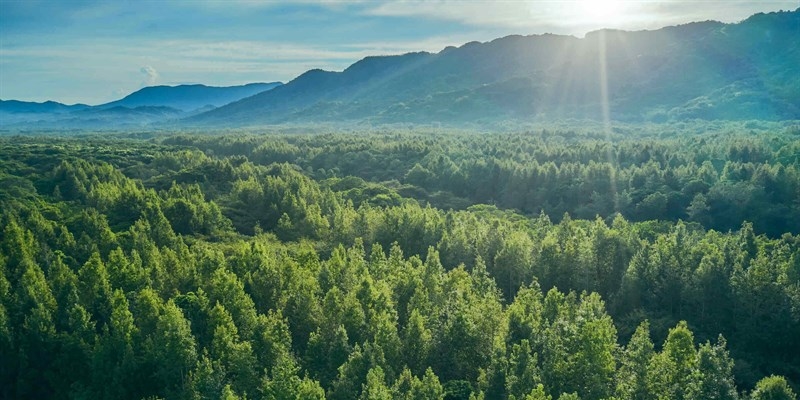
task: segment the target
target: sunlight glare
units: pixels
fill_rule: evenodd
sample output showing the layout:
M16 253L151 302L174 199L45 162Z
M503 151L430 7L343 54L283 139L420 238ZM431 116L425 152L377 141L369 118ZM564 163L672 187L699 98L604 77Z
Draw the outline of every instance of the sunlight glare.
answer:
M577 15L579 19L587 22L602 23L613 23L621 21L624 10L624 5L622 0L582 0L575 3Z

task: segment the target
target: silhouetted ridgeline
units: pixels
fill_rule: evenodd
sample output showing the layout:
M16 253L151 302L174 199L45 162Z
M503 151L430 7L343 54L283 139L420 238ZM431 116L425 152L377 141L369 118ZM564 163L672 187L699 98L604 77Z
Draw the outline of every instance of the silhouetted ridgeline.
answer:
M191 118L186 122L199 125L254 124L290 122L367 120L377 122L487 122L509 120L580 118L600 120L603 116L601 81L607 81L610 117L617 120L654 121L693 119L756 119L775 120L800 118L800 12L796 11L754 15L736 25L707 21L649 31L628 32L615 30L603 30L589 33L583 38L555 35L509 36L486 43L471 42L457 48L449 47L438 53L411 53L399 56L367 57L341 72L310 70L284 86Z

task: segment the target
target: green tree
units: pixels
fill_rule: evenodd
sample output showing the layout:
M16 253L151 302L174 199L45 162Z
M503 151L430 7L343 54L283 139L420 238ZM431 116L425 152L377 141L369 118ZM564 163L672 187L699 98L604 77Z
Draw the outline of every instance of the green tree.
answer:
M306 364L313 377L319 380L323 387L329 387L336 377L338 368L347 361L351 348L348 342L348 337L346 329L341 325L334 328L321 328L311 334L309 338L306 355Z
M512 345L509 357L508 368L505 385L507 395L521 398L537 388L541 383L540 373L538 367L538 358L537 354L533 353L527 339L523 339L519 344Z
M533 244L529 236L522 232L515 232L510 235L504 240L503 245L495 257L493 273L499 286L503 291L506 297L510 299L516 295L517 290L521 285L529 282L531 278L532 250Z
M649 335L649 323L645 320L637 328L626 347L621 359L621 364L617 373L616 392L616 397L621 400L629 399L644 400L656 400L658 393L651 392L648 383L650 378L648 375L648 367L654 355L654 347Z
M90 312L99 327L108 322L111 310L110 300L112 291L110 286L108 273L105 266L100 257L99 253L94 252L86 263L82 266L78 272L79 292L82 305Z
M697 370L695 374L699 375L694 378L687 397L697 399L704 399L737 400L738 396L733 376L733 368L734 362L729 356L726 347L726 340L720 335L716 344L712 345L708 342L701 345L697 353Z
M293 399L298 400L313 399L324 400L325 396L324 391L318 382L312 380L307 377L301 378L297 375L300 369L289 354L284 354L279 357L274 366L270 371L269 377L265 378L261 386L261 393L264 399L275 400Z
M552 397L546 393L542 384L538 384L538 385L522 398L522 400L552 400Z
M368 371L359 399L362 400L391 400L392 398L391 390L386 385L383 371L380 366L376 366Z
M19 266L22 272L15 290L11 312L14 332L13 337L18 353L11 355L12 367L16 372L15 382L11 383L13 389L12 397L23 398L43 398L53 396L58 388L53 387L48 378L54 373L53 368L56 332L53 318L57 305L40 267L28 259L23 259Z
M209 325L213 331L213 336L210 347L210 354L213 360L218 360L226 372L226 376L234 389L239 393L254 393L258 385L258 376L255 371L256 361L250 341L240 340L237 328L231 316L221 304L217 303L211 310L209 314Z
M91 369L93 373L93 386L97 391L97 396L101 398L122 398L131 397L136 394L129 392L133 387L130 377L136 373L137 365L133 339L136 332L133 315L129 309L129 303L121 290L117 289L113 292L110 300L111 308L110 319L104 330L105 335L100 338L94 347Z
M366 378L368 371L381 362L374 359L370 343L365 343L362 351L362 346L356 345L350 354L347 361L338 369L338 375L328 392L327 397L331 399L342 399L340 400L360 398L362 387L366 382ZM381 381L384 378L381 369Z
M402 345L403 358L405 363L412 372L419 374L427 367L427 362L431 345L432 335L430 330L426 328L424 319L417 309L413 309L403 332Z
M417 399L434 400L442 400L444 397L444 389L436 375L429 366L426 370L422 379L415 382L412 393L413 393L413 398Z
M650 391L674 399L688 399L690 387L695 384L697 376L695 372L697 365L697 356L694 344L693 334L689 329L685 321L681 321L675 328L670 329L661 354L653 358L648 373L650 377Z
M222 398L223 394L223 388L230 390L230 385L225 386L225 374L224 370L219 363L211 360L205 350L194 368L190 373L188 378L189 384L187 391L189 395L188 397L194 400Z
M176 395L183 392L187 386L189 373L197 363L197 355L196 344L191 332L189 321L185 319L182 310L175 305L174 301L168 300L163 309L163 313L159 316L155 329L154 347L153 352L156 363L157 378L167 395Z
M751 400L793 400L798 399L796 395L788 384L785 378L780 376L771 376L763 378L759 381L751 395Z

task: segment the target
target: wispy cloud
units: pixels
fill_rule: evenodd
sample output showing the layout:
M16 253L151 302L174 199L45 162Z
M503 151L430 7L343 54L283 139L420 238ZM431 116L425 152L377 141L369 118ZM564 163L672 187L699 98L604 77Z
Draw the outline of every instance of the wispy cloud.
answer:
M431 20L450 20L468 25L512 28L526 30L530 33L541 33L545 31L581 35L587 30L606 26L610 22L616 24L615 28L632 29L655 28L674 23L684 23L699 20L713 19L725 22L736 22L756 12L767 10L792 10L798 7L797 0L768 0L756 2L733 0L702 0L690 1L680 0L646 1L621 0L616 2L620 13L612 19L598 19L585 12L589 0L538 0L518 1L514 0L470 1L448 0L400 0L379 3L364 10L365 14L384 17L413 17Z
M151 66L147 65L140 68L140 72L144 75L145 79L140 86L152 86L158 83L159 75L155 68Z
M3 92L0 97L40 101L51 99L71 103L79 102L97 104L119 98L120 93L129 93L144 86L176 82L194 82L220 86L241 84L258 81L288 81L309 69L316 68L339 71L365 56L380 54L400 54L411 51L425 50L436 51L451 43L445 37L426 41L368 42L350 43L334 47L274 42L247 41L151 40L131 43L117 39L96 39L46 45L6 47L0 48L0 58L3 64ZM27 96L9 96L4 93L10 88L14 88L15 82L6 83L6 71L12 73L21 84L18 90ZM31 84L47 85L41 89L42 96L32 96ZM18 70L11 60L27 60L28 68Z
M531 2L519 1L465 1L461 2L452 0L430 1L420 1L403 0L392 2L382 2L375 6L366 10L365 14L388 17L419 17L432 20L443 19L452 20L464 23L478 25L495 25L523 27L531 24L535 6Z
M438 51L449 45L459 45L473 40L484 41L511 34L557 33L579 35L602 26L629 29L653 28L699 20L714 19L730 22L740 20L755 12L797 8L797 1L678 1L620 1L624 16L614 16L620 27L594 21L581 9L582 1L526 0L439 0L433 1L415 0L297 0L275 1L237 0L209 0L116 2L97 0L56 1L51 0L0 0L0 98L25 100L99 103L119 98L119 94L136 90L141 86L169 82L196 82L220 86L259 81L288 81L311 68L339 70L368 55L399 54L414 51Z

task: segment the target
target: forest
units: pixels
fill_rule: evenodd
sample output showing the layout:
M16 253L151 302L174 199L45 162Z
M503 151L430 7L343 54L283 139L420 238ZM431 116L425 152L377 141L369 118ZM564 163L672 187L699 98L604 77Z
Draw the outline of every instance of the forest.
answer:
M800 125L751 121L573 128L562 126L510 132L423 131L399 127L364 131L249 130L210 132L131 132L0 136L0 397L10 399L536 399L797 399L800 377Z

